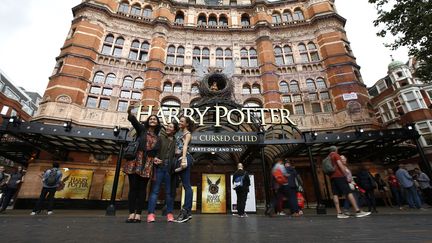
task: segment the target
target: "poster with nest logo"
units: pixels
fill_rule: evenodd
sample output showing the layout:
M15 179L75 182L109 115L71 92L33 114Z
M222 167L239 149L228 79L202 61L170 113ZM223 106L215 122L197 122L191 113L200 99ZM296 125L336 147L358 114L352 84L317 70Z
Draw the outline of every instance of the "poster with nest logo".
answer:
M202 174L202 213L226 213L226 183L224 174Z

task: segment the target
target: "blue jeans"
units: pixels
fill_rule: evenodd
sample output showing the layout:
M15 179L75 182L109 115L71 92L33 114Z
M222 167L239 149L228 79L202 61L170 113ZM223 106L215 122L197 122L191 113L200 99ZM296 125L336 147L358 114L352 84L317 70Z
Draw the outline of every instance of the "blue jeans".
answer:
M178 173L182 182L184 190L185 190L185 199L183 207L183 209L187 210L188 213L190 213L192 209L193 193L190 180L190 176L193 159L192 155L188 154L187 155L187 168Z
M172 213L173 209L173 199L171 196L171 176L169 173L169 169L165 166L158 166L156 169L156 174L155 172L156 179L153 183L151 193L149 198L148 207L148 212L150 213L154 213L155 211L157 200L158 195L161 187L161 184L164 183L165 185L165 200L167 207L167 213Z
M391 186L391 191L393 196L395 199L395 200L399 207L402 207L402 203L404 202L402 202L403 198L402 195L401 190L400 188L392 187Z
M414 185L408 188L405 188L407 200L408 203L410 208L421 208L421 204L422 205L417 191L415 186Z

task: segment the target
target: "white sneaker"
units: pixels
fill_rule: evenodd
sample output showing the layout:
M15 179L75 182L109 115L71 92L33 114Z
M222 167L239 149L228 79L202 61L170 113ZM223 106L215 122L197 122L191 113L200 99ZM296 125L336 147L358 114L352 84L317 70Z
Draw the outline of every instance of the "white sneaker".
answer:
M32 216L36 215L36 212L31 212L30 216L31 215Z
M337 213L337 218L340 219L344 219L349 218L349 216L345 214L341 213L339 213L338 215Z
M278 212L277 215L280 216L286 216L286 213L282 211L283 212Z
M49 211L48 210L47 215L52 215L53 213L53 211Z
M371 214L371 212L365 212L361 211L357 213L356 212L355 217L357 217L358 218L367 216Z

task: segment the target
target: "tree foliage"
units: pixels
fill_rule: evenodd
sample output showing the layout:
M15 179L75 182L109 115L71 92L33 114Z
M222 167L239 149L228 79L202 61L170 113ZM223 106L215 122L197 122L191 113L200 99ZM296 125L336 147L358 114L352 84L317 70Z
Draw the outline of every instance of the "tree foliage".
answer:
M416 76L425 82L432 82L432 0L369 0L370 3L375 5L378 13L378 17L374 22L375 26L380 26L381 30L376 35L384 37L391 33L396 39L391 43L386 45L393 50L403 46L408 47L410 55L415 57L420 62L420 66L416 71Z

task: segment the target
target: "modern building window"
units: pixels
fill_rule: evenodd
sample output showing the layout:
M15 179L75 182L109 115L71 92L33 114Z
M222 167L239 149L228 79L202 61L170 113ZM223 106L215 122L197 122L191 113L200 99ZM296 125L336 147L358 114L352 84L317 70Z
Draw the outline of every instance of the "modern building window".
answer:
M128 3L122 2L124 3L120 3L118 11L122 13L126 13L125 14L129 13L129 7Z
M151 7L150 6L146 6L143 11L143 17L148 18L152 18L152 12L153 12Z
M323 103L324 112L333 112L332 104L330 102L327 102Z
M102 50L102 54L107 55L111 55L113 45L114 41L114 36L110 34L108 35L107 35L104 41L103 47Z
M317 78L316 83L317 89L326 89L327 87L324 79L322 78Z
M182 91L182 84L178 83L175 84L173 89L174 93L181 93Z
M241 17L241 23L242 27L246 27L250 26L250 19L249 15L245 14L244 13Z
M279 84L279 91L282 93L289 93L289 87L287 82L283 81L282 80Z
M116 82L116 76L113 74L111 73L107 75L105 82L105 84L110 85L114 85Z
M420 135L421 135L421 139L422 143L426 146L431 146L432 144L432 126L431 121L426 121L428 122L418 122L416 125Z
M290 11L288 10L284 10L282 17L283 22L291 22L293 21L293 17Z
M91 108L96 108L97 106L97 100L99 100L95 97L90 97L90 96L87 98L87 102L86 107Z
M97 72L96 72L93 79L93 83L104 83L105 76L103 72L99 71Z
M178 12L177 13L175 17L175 23L181 25L185 24L184 23L184 13L180 11Z
M107 110L108 109L110 100L108 99L100 99L99 108Z
M295 106L295 114L298 115L304 115L305 113L303 104L298 104L296 105Z
M293 19L297 21L299 20L303 20L305 19L303 13L303 11L299 9L296 9L294 12L294 14Z
M243 84L242 93L243 95L247 95L251 94L251 89L249 85L245 84L244 86Z
M133 5L131 9L131 15L140 16L141 14L141 7L138 5Z
M141 78L136 78L134 83L134 87L132 88L137 89L143 89L144 87L144 80Z
M128 76L126 76L123 81L123 83L122 87L125 88L132 88L133 86L133 81L132 77Z
M127 111L128 105L128 101L119 101L117 109L117 111L123 112Z

